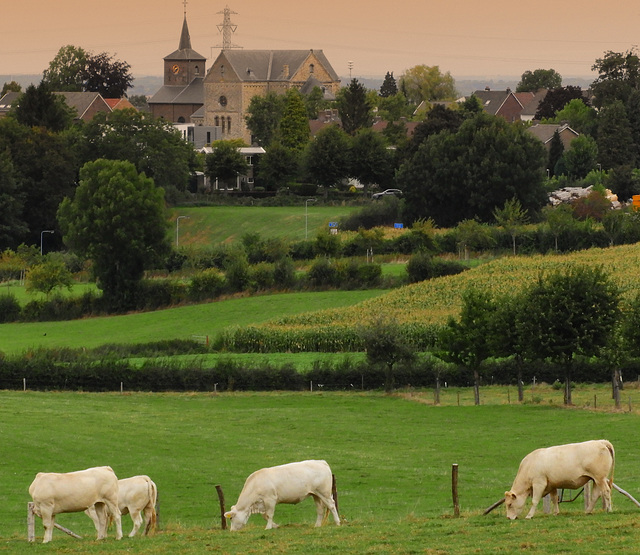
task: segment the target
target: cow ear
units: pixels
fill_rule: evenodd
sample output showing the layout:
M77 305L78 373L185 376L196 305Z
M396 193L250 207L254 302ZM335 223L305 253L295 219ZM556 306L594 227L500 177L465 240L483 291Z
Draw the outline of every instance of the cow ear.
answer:
M510 491L506 491L504 495L505 497L505 499L511 499L515 497L515 495Z
M230 519L234 517L235 516L235 512L233 511L228 511L224 513L224 515L225 517Z

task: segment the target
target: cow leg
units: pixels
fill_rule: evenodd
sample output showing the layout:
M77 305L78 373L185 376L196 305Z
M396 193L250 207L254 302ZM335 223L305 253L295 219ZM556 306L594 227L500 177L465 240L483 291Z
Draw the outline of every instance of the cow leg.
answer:
M275 502L269 502L265 504L265 510L263 516L267 522L266 529L278 528L278 526L273 520L275 509Z
M558 490L556 489L552 489L549 493L551 501L553 508L553 512L554 516L559 514L559 509Z
M134 537L138 531L143 522L143 517L142 519L141 511L134 509L133 511L129 511L134 525L132 530L129 535L129 537Z
M315 527L319 527L323 525L325 514L325 504L317 495L313 495L314 502L316 507L317 517L315 524Z
M111 516L115 522L116 526L116 540L120 540L122 537L121 512L116 502L115 504L110 500L105 499L104 503L108 511ZM105 538L106 536L106 531L108 520L105 515Z
M95 513L95 520L92 516L97 533L97 539L99 540L107 538L108 521L108 517L104 503L100 502L93 505L93 511L91 511ZM91 508L84 512L90 515Z
M607 478L598 481L594 480L594 483L591 500L586 510L587 513L590 513L594 510L596 503L601 495L603 499L604 508L607 512L611 512L612 508L611 499L611 491Z
M543 496L546 484L540 484L534 483L532 487L532 505L530 510L525 519L532 519L536 511L537 505L539 504L540 500Z
M43 522L44 530L44 534L43 543L49 543L52 539L53 531L55 520L55 515L53 515L51 510L43 508L41 511L41 517Z
M156 514L155 509L151 502L147 504L144 510L144 516L146 523L144 533L144 535L148 535L151 531L152 534L155 530L156 524Z
M325 509L332 514L335 523L339 526L340 524L340 519L333 498L330 496L328 497L322 494L318 494L313 496L316 503L320 525L316 521L316 526L320 526L323 522L325 518ZM323 512L322 518L320 518L320 513ZM318 502L322 503L318 508Z

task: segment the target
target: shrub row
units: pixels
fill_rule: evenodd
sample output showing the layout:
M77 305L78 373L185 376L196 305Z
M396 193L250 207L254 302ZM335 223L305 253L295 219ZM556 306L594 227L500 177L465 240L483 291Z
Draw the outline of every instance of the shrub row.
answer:
M124 359L112 357L96 359L85 354L73 356L67 352L64 362L54 356L46 356L46 351L20 357L0 360L0 389L16 390L25 387L32 390L118 391L122 388L128 391L240 391L309 390L313 384L314 390L375 390L384 388L384 369L370 366L365 361L355 362L347 358L335 362L317 361L308 372L300 372L291 364L275 365L271 364L247 365L230 360L220 360L211 366L196 362L186 364L151 358L139 368ZM420 362L409 365L397 364L394 370L396 387L434 387L438 377L442 385L469 387L473 384L473 376L466 369L443 365L434 358L422 358ZM495 361L484 366L482 385L495 384L516 384L516 369L512 361ZM605 365L595 361L585 361L576 365L572 378L575 383L602 383L610 380L610 371ZM524 384L530 384L535 376L537 383L563 381L563 372L556 366L545 363L525 364L522 376ZM640 373L640 360L634 360L625 366L622 373L633 379Z

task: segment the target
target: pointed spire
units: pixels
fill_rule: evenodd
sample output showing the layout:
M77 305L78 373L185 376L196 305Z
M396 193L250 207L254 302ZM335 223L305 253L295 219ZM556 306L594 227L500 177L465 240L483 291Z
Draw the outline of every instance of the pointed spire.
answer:
M180 40L179 46L179 50L184 50L191 49L191 43L189 31L187 23L186 14L185 12L182 30Z

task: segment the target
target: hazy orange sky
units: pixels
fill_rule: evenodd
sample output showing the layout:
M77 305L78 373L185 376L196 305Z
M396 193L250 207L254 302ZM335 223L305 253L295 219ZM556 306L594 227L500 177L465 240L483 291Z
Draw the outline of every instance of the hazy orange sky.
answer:
M519 76L526 70L553 68L565 77L592 77L591 65L607 51L624 52L640 42L640 7L627 0L540 0L534 3L517 0L453 0L448 2L423 0L324 0L317 2L282 0L230 0L224 3L210 0L189 0L186 7L192 47L207 59L207 68L218 54L222 36L217 27L223 20L222 10L227 6L233 11L232 20L237 26L232 42L247 49L322 49L339 75L349 77L349 61L353 62L352 77L383 76L389 70L398 78L404 70L419 64L436 65L456 78L471 77ZM162 75L163 57L177 49L182 24L184 7L182 0L2 0L0 8L0 75L37 74L44 70L62 45L73 44L95 53L105 52L130 64L134 76Z

